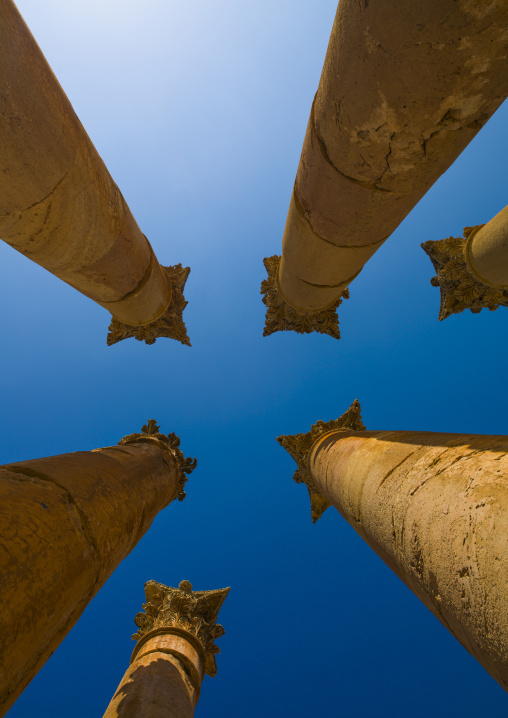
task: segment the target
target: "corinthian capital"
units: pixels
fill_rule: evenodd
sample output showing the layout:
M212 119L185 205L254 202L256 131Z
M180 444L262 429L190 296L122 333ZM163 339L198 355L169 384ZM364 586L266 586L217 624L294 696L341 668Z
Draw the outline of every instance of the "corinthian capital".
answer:
M319 491L315 485L308 467L308 462L311 451L316 441L328 432L336 430L344 430L355 431L366 430L361 418L361 410L359 401L355 400L346 412L337 419L326 422L319 419L306 434L300 433L296 435L279 436L277 440L280 445L285 448L295 461L298 467L293 476L296 483L305 483L308 489L311 505L311 516L314 524L331 504Z
M146 443L156 443L164 450L170 453L177 464L179 472L178 489L176 498L181 501L185 498L186 494L184 488L187 480L187 476L196 468L197 462L196 458L185 457L180 448L180 438L173 432L166 435L159 432L159 426L153 418L146 423L142 428L140 433L135 433L124 437L120 440L119 445L129 444L137 442Z
M500 305L508 307L508 290L504 287L498 287L485 284L475 274L468 261L468 248L476 233L486 225L480 225L473 227L464 227L464 237L451 237L441 240L424 242L421 246L430 258L437 275L431 279L431 284L436 287L440 287L441 295L440 311L437 319L441 321L453 314L469 309L473 313L479 313L484 307L494 312Z
M155 320L147 324L136 326L125 324L113 316L107 338L108 347L127 338L134 338L147 344L153 344L157 338L165 337L177 340L186 346L191 346L183 318L183 311L188 303L185 299L183 293L188 276L191 269L178 264L174 266L162 267L168 278L172 289L171 300L165 312Z
M216 622L221 607L231 588L203 591L193 591L190 581L182 581L176 589L151 580L145 584L146 602L143 606L144 613L138 613L134 619L139 631L132 637L139 642L153 631L164 629L175 629L190 634L198 641L202 648L205 658L205 673L211 676L215 676L217 671L215 655L220 652L214 641L225 633L224 628Z
M300 333L309 333L316 332L329 335L336 339L340 339L339 323L337 309L345 298L349 298L349 290L345 289L337 300L331 306L315 311L307 311L292 306L285 298L281 292L277 278L281 257L276 255L264 259L264 263L268 277L262 281L261 288L262 300L267 308L263 336L268 336L277 331L290 330Z

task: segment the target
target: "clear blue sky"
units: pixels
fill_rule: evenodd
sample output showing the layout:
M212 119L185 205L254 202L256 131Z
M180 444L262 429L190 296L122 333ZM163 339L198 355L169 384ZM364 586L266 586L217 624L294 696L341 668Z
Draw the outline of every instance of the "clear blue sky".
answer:
M429 284L434 271L419 243L461 233L462 227L486 222L506 204L507 106L500 109L446 175L442 177L351 285L351 298L340 307L341 341L320 335L275 334L263 339L264 309L259 292L264 257L280 252L282 233L311 103L316 90L336 7L335 0L260 0L256 3L158 0L18 0L18 6L162 264L190 265L185 315L192 349L162 338L152 347L130 340L107 348L107 312L0 242L2 350L0 464L113 444L151 418L180 435L185 454L198 457L198 467L189 480L186 501L170 505L89 606L81 619L9 713L9 718L101 717L127 666L132 649L133 617L141 608L144 581L153 579L173 586L188 578L196 589L233 587L220 615L227 634L219 640L218 676L205 679L196 717L329 716L494 717L507 716L506 694L363 542L333 508L313 527L305 488L292 483L293 462L274 440L278 434L306 431L315 420L337 418L358 396L367 428L506 434L508 389L502 373L507 349L508 310L454 316L438 324L439 291Z

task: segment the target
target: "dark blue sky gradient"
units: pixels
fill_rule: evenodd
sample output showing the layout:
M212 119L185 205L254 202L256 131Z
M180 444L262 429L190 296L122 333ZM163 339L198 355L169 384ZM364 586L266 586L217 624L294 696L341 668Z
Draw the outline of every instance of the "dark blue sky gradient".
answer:
M276 435L308 430L316 420L336 418L359 397L367 428L508 434L505 378L508 311L465 313L438 324L439 291L429 284L434 271L419 243L461 233L463 227L486 222L506 204L507 106L501 108L449 171L441 178L351 285L351 298L340 307L341 341L320 335L276 334L263 339L264 309L258 289L264 274L262 258L280 252L284 224L312 99L317 86L336 7L334 0L263 0L246 4L235 1L99 0L73 4L65 0L19 0L19 7L162 264L190 265L185 319L193 348L162 339L150 347L131 340L107 348L107 312L0 242L2 350L0 463L112 445L154 417L164 430L179 433L184 454L198 457L198 467L188 482L186 500L169 506L84 612L81 619L9 713L9 718L101 717L128 664L145 581L153 579L173 586L188 578L196 589L233 587L219 618L225 629L216 679L206 677L195 717L328 716L505 717L508 705L505 693L353 531L333 508L313 527L306 489L291 482L295 464L275 441Z

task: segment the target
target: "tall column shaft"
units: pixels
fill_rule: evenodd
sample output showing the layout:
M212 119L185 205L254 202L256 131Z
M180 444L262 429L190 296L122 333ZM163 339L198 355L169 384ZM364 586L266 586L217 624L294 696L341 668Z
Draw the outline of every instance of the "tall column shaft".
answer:
M192 470L194 463L182 457L176 437L159 434L155 422L149 422L143 433L124 438L122 445L22 462L0 467L0 633L0 716L6 712L76 622L88 603L149 528L155 515L176 497L183 498L184 475Z
M181 314L185 303L182 292L189 270L180 266L166 269L159 264L148 241L139 228L125 201L81 124L67 98L12 0L0 0L0 122L2 129L0 148L0 237L10 245L110 311L116 321L111 328L109 344L131 335L152 343L157 336L172 336L188 344ZM167 333L172 326L173 335Z
M339 337L335 311L347 286L425 193L458 156L508 94L508 59L505 51L508 8L503 0L459 2L452 0L431 0L425 3L397 0L387 3L340 0L318 88L310 116L284 233L282 257L265 259L269 276L262 287L268 309L265 334L284 328L302 332L317 331Z
M189 581L181 582L178 590L150 580L145 586L147 603L143 607L146 613L138 613L135 620L140 630L132 637L138 641L131 658L131 664L127 670L105 713L103 718L192 718L200 693L201 683L206 673L212 676L216 674L215 654L219 651L213 640L223 635L224 630L216 621L220 609L230 589L193 592Z
M330 427L322 423L312 428L312 436L281 437L280 441L297 460L300 468L295 478L308 482L310 492L321 496L321 510L332 504L384 561L503 687L508 690L508 495L508 437L400 431L378 431L352 430L350 425ZM299 456L295 449L303 441L307 447Z
M464 227L464 237L452 237L435 241L429 240L421 245L432 261L437 274L430 282L435 286L439 286L441 291L440 321L455 313L459 313L468 308L474 313L479 313L484 307L492 311L501 306L508 306L508 205L486 224L473 227Z

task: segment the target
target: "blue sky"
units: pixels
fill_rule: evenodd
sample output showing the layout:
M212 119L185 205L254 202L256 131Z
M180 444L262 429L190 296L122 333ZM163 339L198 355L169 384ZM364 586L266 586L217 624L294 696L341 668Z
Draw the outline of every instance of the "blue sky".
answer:
M233 587L220 615L227 634L219 640L218 676L205 679L196 716L257 718L286 712L296 718L320 715L443 717L506 716L507 695L332 509L313 527L305 488L292 483L294 464L274 437L306 430L318 419L336 418L358 397L367 428L506 434L507 387L502 375L507 346L508 311L465 313L438 323L439 291L429 284L434 271L419 243L461 233L463 227L486 222L506 204L507 107L502 107L364 269L339 311L342 339L284 332L263 339L264 309L259 292L264 258L278 252L312 99L316 90L336 7L334 0L260 0L256 3L152 0L94 0L75 4L65 0L18 0L18 6L162 264L190 265L185 316L192 349L163 338L151 347L131 340L107 348L108 313L1 242L2 409L0 463L111 445L154 417L164 430L179 433L185 455L198 457L198 467L188 481L186 501L170 505L85 611L81 619L11 710L8 718L102 715L127 666L133 646L134 618L144 600L143 585L150 578L173 586L188 578L196 589Z

